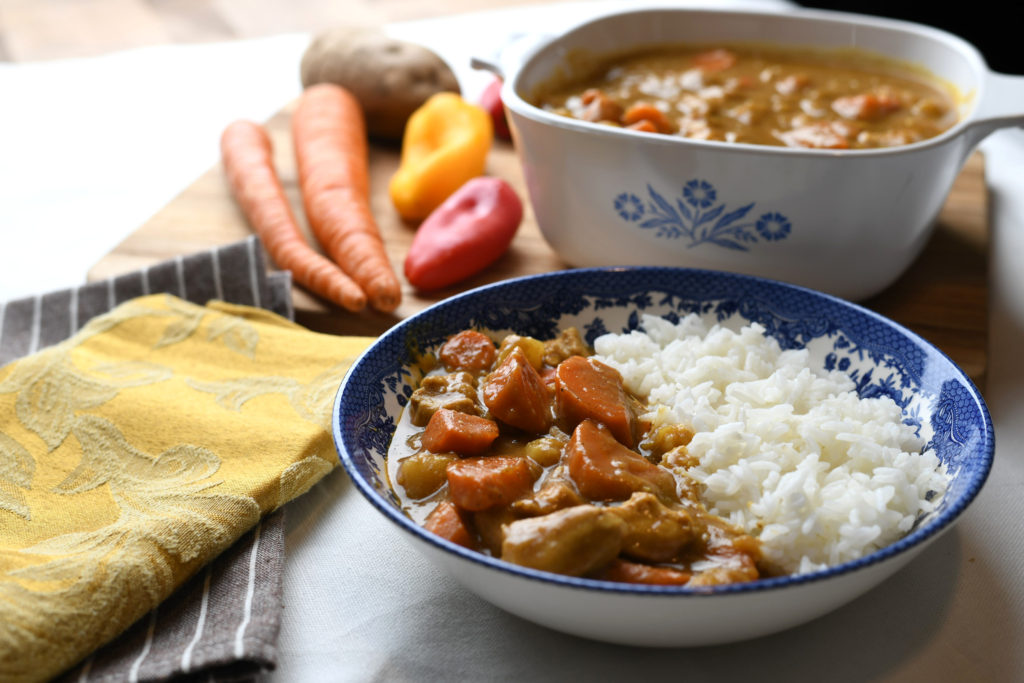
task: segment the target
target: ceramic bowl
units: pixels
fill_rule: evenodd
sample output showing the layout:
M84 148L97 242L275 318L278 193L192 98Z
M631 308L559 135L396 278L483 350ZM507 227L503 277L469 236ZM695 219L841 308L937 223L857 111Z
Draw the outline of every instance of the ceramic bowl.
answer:
M953 525L979 492L991 467L994 448L992 426L984 401L969 379L942 353L915 334L874 313L840 299L795 286L742 275L686 269L636 268L570 270L507 281L455 296L403 321L383 335L357 360L338 391L332 419L333 434L341 462L360 492L420 550L473 592L516 615L560 631L621 644L660 646L690 646L729 642L772 633L818 617L860 595L899 569ZM761 323L784 348L808 347L813 365L839 369L857 378L861 395L892 395L946 465L953 479L937 510L897 542L860 559L818 572L703 589L628 585L546 573L506 563L440 539L419 527L401 511L387 481L386 455L399 418L416 384L415 354L436 350L448 335L472 326L499 335L514 333L550 339L563 327L575 325L591 343L597 335L635 328L642 312L672 318L691 313L727 324Z
M962 164L981 139L999 127L1024 125L1024 78L991 73L975 47L948 33L916 24L827 11L758 12L730 10L650 9L611 14L583 24L557 37L521 39L496 60L475 59L476 66L493 70L505 78L502 94L536 219L546 240L570 266L660 265L719 269L784 280L854 300L866 298L891 285L919 254ZM959 123L936 138L904 146L867 150L813 150L694 140L618 129L547 113L524 98L571 62L586 62L586 55L615 54L645 45L689 42L703 44L746 41L818 48L855 47L921 66L963 95Z

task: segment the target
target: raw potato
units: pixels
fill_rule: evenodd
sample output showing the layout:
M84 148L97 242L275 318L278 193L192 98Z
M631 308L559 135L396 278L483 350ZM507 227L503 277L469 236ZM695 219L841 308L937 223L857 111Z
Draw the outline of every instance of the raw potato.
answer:
M323 81L343 86L359 100L365 112L368 133L373 137L394 140L401 140L406 121L412 113L432 95L442 91L461 92L453 72L439 56L424 47L391 38L376 29L340 27L318 35L306 50L301 63L301 80L304 88Z

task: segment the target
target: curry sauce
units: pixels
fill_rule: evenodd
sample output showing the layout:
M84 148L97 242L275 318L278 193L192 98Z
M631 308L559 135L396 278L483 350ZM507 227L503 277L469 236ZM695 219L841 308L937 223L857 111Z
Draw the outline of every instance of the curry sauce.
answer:
M528 99L547 111L577 119L656 134L675 135L690 139L820 149L863 149L905 145L937 136L957 122L954 94L939 81L910 66L864 52L849 50L830 52L772 47L731 45L719 47L665 47L606 60L579 79L553 81L540 88Z

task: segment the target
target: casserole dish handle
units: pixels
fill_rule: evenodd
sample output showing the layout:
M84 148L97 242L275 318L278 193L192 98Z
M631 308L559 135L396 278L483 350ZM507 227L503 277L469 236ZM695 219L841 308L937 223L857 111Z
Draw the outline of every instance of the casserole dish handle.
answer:
M972 146L997 129L1012 127L1024 127L1024 76L990 72L986 78L983 100L980 104L976 119L969 127L973 137Z
M488 71L503 80L515 70L516 66L525 62L525 55L555 37L550 34L524 34L520 33L511 35L488 56L480 57L471 57L470 64L473 69Z

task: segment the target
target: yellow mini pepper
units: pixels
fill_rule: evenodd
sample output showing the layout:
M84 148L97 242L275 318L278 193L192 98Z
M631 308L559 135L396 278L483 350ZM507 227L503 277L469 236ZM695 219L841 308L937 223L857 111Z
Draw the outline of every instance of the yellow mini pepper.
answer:
M489 114L482 108L466 101L455 93L443 92L434 95L412 114L406 125L402 144L400 164L389 185L391 199L399 214L406 220L420 220L425 218L449 196L469 180L483 174L487 157L493 138L493 125Z

